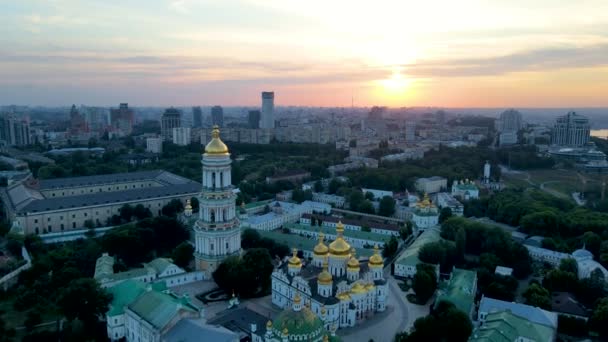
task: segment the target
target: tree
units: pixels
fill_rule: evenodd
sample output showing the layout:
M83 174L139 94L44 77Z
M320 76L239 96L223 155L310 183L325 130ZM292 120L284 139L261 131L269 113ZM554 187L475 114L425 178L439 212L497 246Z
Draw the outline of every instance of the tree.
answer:
M395 200L390 196L385 196L380 200L378 214L382 216L385 216L389 217L393 215L395 211Z
M436 309L427 316L418 319L414 322L414 326L409 335L407 334L398 334L394 341L405 342L434 341L461 342L466 342L471 334L473 327L471 322L467 314L459 310L452 304L446 301L442 301L437 304Z
M366 200L368 200L373 201L374 199L374 194L372 192L366 191L368 192L365 192L364 196Z
M42 323L42 318L41 316L38 308L35 308L28 312L26 316L26 320L24 321L24 325L27 331L32 331L35 327L37 325L41 323Z
M333 178L330 182L328 186L328 193L331 194L335 194L339 188L343 186L343 183L337 179L335 178Z
M399 235L402 240L406 240L412 233L411 228L407 227L404 227L400 228L399 233Z
M608 338L608 296L599 300L589 320L588 324L591 330L595 331L600 334L603 338Z
M300 189L294 189L292 193L292 200L296 202L297 203L301 203L307 200L312 200L312 192L309 190L304 191Z
M257 247L259 247L261 237L258 231L257 230L248 228L243 231L241 235L241 245L243 249L247 249Z
M447 207L445 207L440 210L439 218L438 219L440 224L446 220L451 217L452 217L452 212L451 208Z
M124 204L119 210L120 215L121 219L125 222L130 222L132 217L134 214L134 210L132 206L128 204Z
M91 278L81 278L73 281L60 291L57 304L61 312L70 322L78 318L87 328L93 328L99 317L106 314L108 306L112 298L110 294L101 289L97 281Z
M93 220L91 219L87 219L89 220L85 220L84 225L84 227L89 229L93 229L95 228L95 224Z
M137 204L133 210L132 214L139 220L142 220L146 218L152 217L152 213L151 213L150 209L146 208L141 204Z
M183 211L184 207L182 202L181 201L177 199L173 199L167 204L163 207L161 211L164 216L171 217L177 217L177 214Z
M566 258L568 259L562 259L560 263L559 270L566 272L569 272L575 275L579 274L578 273L578 265L575 259L571 258Z
M601 237L597 234L593 232L589 231L583 234L582 238L585 248L592 253L595 257L599 257L600 255L600 249L602 241Z
M184 241L177 246L173 251L172 256L173 261L178 267L186 268L194 258L194 253L195 249L191 244L186 241Z
M193 211L193 213L198 213L200 209L199 205L200 207L199 201L197 197L193 196L194 197L191 197L190 201Z
M358 211L362 204L365 200L361 191L355 190L350 193L350 194L348 198L349 205L351 210L356 211ZM331 187L331 182L330 185Z
M385 245L382 252L384 257L387 258L392 258L395 254L397 252L398 246L398 242L395 236L391 236L389 240Z
M457 230L455 240L455 250L456 256L460 259L458 260L463 260L466 250L466 232L464 228L461 228Z
M3 317L4 312L0 310L0 342L8 342L13 341L13 337L16 335L15 329L7 327L6 323L2 317Z
M430 265L421 263L416 266L416 273L413 279L412 284L412 288L416 295L418 303L426 303L436 290L437 279L434 267Z
M526 290L523 294L523 296L526 300L526 304L527 304L549 310L551 309L551 297L550 293L547 289L540 285L536 283L532 283Z
M319 193L323 191L323 186L321 181L319 180L317 180L314 184L314 191L318 193ZM337 188L336 189L337 191Z
M360 212L370 214L375 214L375 210L372 203L368 200L364 200L358 209L359 209Z

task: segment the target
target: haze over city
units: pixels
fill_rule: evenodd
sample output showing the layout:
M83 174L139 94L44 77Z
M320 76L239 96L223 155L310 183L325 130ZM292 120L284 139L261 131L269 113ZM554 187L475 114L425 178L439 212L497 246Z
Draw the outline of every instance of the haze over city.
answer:
M279 94L277 105L328 106L366 106L523 107L595 107L608 105L605 91L608 87L608 2L601 0L569 1L542 0L532 1L340 1L224 0L131 1L127 2L57 0L53 1L26 1L3 2L0 59L0 104L65 105L71 103L109 105L124 101L137 105L192 105L196 104L251 105L259 103L259 91L273 90Z

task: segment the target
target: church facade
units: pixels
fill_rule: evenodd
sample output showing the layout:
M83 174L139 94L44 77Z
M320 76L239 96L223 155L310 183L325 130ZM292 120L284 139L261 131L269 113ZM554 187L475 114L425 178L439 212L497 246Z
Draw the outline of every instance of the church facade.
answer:
M219 128L214 126L210 142L206 146L202 158L202 190L199 196L199 208L198 216L193 228L195 235L195 255L196 269L205 273L206 278L210 278L212 273L225 258L234 255L240 255L241 249L240 223L238 219L235 204L235 197L231 180L231 162L229 150L220 138Z
M272 274L272 303L282 308L289 308L294 306L296 298L300 295L303 304L313 313L322 320L324 328L329 331L334 331L339 328L352 327L378 312L385 311L388 292L388 284L383 274L384 262L376 245L374 253L367 262L360 262L354 249L343 238L344 226L340 221L336 226L336 238L330 245L325 245L323 233L319 235L319 241L314 249L312 262L306 265L297 255L297 250L293 250L293 256L276 268Z

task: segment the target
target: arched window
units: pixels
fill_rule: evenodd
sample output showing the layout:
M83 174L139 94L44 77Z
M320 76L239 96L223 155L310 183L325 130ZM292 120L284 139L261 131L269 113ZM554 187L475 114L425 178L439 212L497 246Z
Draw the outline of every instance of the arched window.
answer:
M215 172L212 172L212 188L215 189L216 185L216 177Z
M211 222L215 222L215 212L212 208L210 211L210 220Z

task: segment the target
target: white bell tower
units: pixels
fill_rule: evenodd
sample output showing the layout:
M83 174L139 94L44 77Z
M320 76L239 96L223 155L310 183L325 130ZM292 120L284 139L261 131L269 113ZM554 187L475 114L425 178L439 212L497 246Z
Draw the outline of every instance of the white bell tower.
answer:
M211 278L212 273L225 258L234 255L240 255L241 248L240 224L236 215L235 198L231 181L231 163L230 154L227 147L220 139L218 126L214 126L212 133L212 138L206 146L202 159L202 191L199 197L199 216L194 226L195 236L195 250L196 268L205 272L207 279Z

